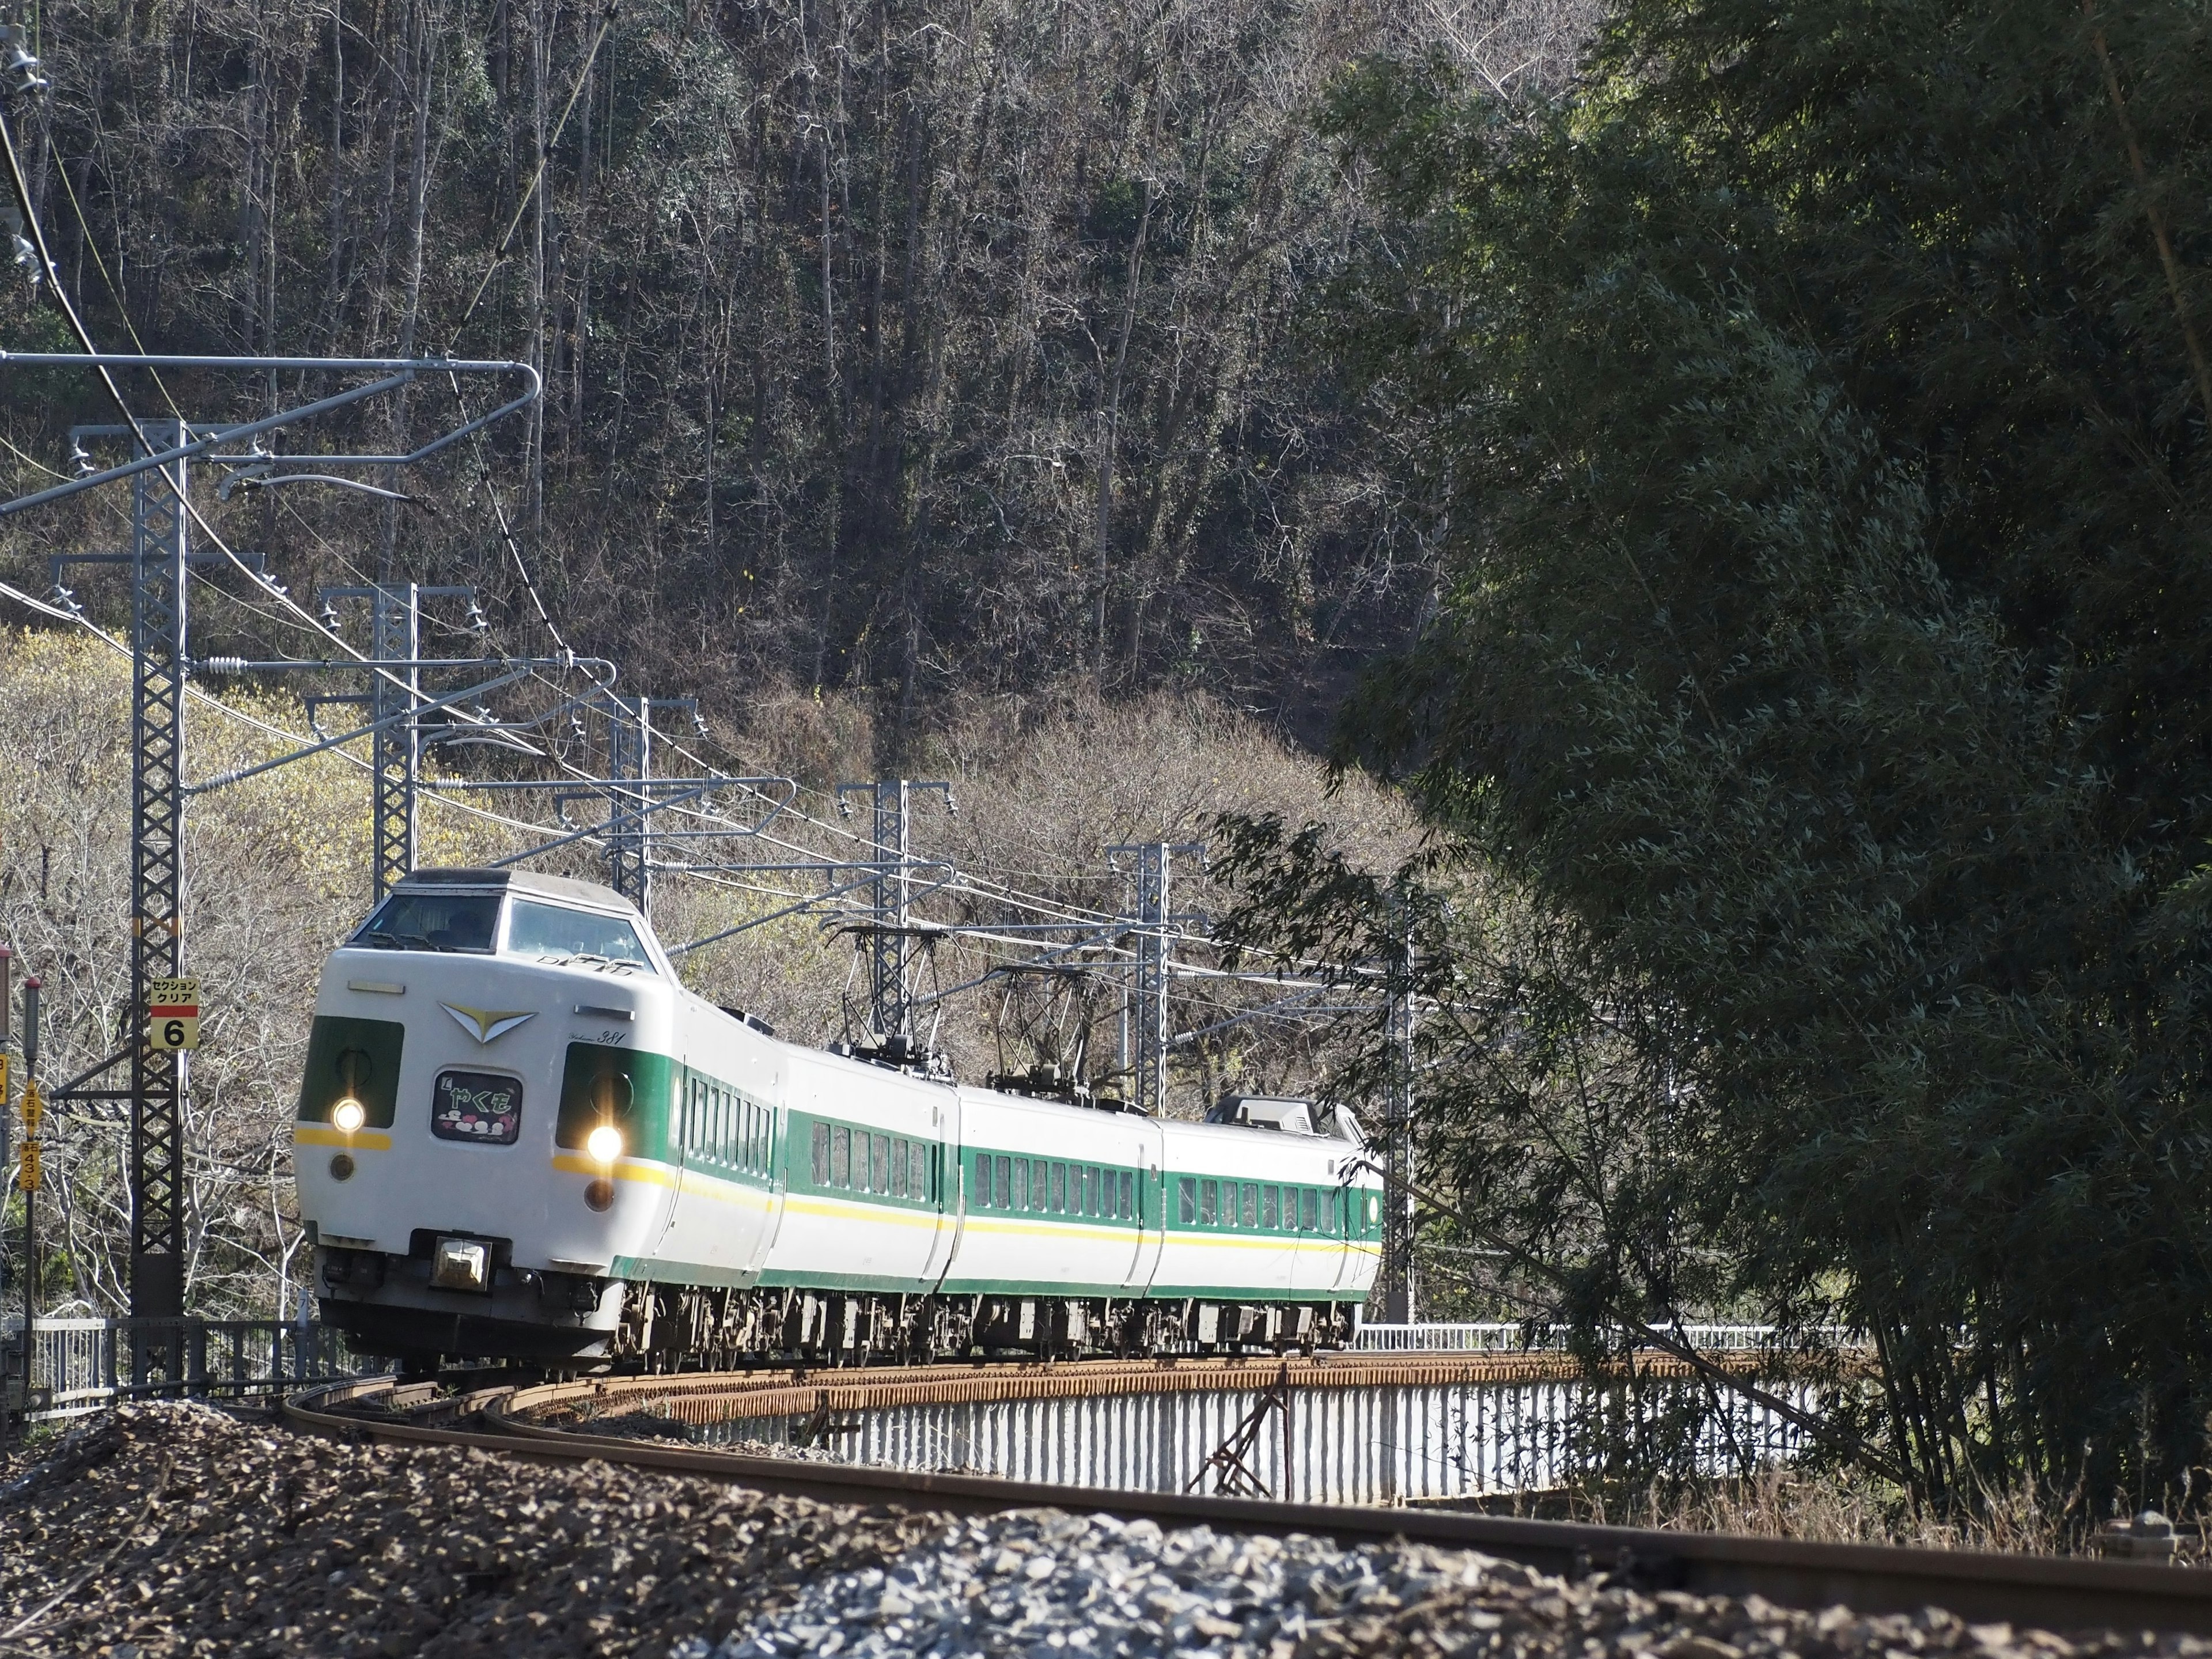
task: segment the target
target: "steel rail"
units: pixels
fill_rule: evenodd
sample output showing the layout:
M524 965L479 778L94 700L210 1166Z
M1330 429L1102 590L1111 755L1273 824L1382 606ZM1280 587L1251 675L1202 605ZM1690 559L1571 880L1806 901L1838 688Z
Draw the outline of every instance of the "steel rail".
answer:
M933 1367L932 1373L847 1371L802 1382L796 1375L753 1374L602 1379L441 1396L435 1387L374 1377L305 1391L287 1400L286 1419L298 1429L346 1440L453 1445L550 1465L593 1460L834 1503L970 1514L1050 1507L1224 1532L1324 1536L1347 1546L1398 1539L1521 1561L1544 1572L1578 1579L1599 1572L1645 1590L1761 1597L1784 1606L1812 1609L1840 1604L1858 1613L1910 1613L1933 1605L1972 1621L2002 1621L2063 1632L2085 1629L2212 1633L2212 1571L2162 1565L1846 1544L1539 1521L1447 1510L1315 1504L1205 1495L1145 1493L969 1475L922 1473L661 1445L560 1428L525 1416L590 1402L658 1400L702 1408L706 1401L747 1397L756 1405L828 1389L834 1396L870 1398L872 1390L945 1387L954 1370L969 1371L970 1387L1013 1386L1034 1398L1042 1389L1071 1386L1086 1365L1024 1368L1010 1375ZM1410 1363L1415 1356L1346 1356L1313 1364L1306 1386L1373 1386L1384 1373L1419 1373L1427 1381L1452 1375L1453 1366ZM1097 1367L1130 1385L1138 1375L1211 1381L1214 1386L1265 1385L1277 1362L1183 1362ZM1557 1356L1433 1356L1461 1369L1502 1359L1549 1362ZM482 1430L446 1425L480 1419Z

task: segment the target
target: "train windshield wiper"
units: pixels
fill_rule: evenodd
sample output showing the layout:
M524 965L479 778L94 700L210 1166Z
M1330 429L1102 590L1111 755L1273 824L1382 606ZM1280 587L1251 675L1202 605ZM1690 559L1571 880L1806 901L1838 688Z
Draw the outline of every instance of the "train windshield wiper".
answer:
M418 949L441 953L454 953L455 948L437 944L421 933L395 933L388 930L378 929L370 931L366 936L376 948L389 950Z

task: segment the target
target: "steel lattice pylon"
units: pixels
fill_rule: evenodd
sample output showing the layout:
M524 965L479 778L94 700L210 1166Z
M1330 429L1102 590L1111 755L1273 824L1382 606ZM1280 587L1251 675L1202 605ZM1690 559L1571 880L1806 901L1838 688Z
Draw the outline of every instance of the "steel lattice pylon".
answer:
M1204 858L1204 844L1156 842L1120 845L1108 848L1110 860L1127 856L1133 860L1135 959L1128 1006L1128 1026L1134 1041L1124 1038L1123 1066L1133 1074L1136 1107L1154 1115L1164 1112L1168 1091L1168 1058L1171 1045L1170 988L1172 942L1185 918L1173 914L1170 904L1173 862L1177 854Z
M180 1052L153 1048L146 1015L150 981L179 975L183 864L182 716L185 686L185 581L189 552L188 460L180 459L132 477L133 775L131 1019L133 1023L131 1076L131 1311L139 1318L176 1318L183 1313L184 1223L181 1126L189 1065ZM179 422L146 422L147 441L170 448L186 441Z
M633 786L627 793L618 787L611 795L606 853L610 884L645 914L648 906L650 878L646 809L651 764L650 700L613 696L609 728L609 778L618 784Z
M420 700L419 650L420 612L416 583L376 586L372 593L372 656L381 662L404 663L404 669L386 668L373 678L370 700L371 719L378 724L373 738L374 866L374 896L380 901L416 864L416 797L419 757L419 733L412 714Z
M871 836L875 871L870 883L872 923L866 935L869 969L871 1027L877 1041L911 1037L915 932L912 917L911 810L915 792L940 791L952 811L951 785L945 781L916 781L901 778L837 786L841 807L847 794L865 794L871 802Z

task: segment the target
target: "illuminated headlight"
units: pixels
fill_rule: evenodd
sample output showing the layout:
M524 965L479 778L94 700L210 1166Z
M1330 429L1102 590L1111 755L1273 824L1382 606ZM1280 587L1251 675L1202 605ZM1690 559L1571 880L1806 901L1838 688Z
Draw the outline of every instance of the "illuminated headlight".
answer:
M331 1123L340 1133L350 1135L363 1128L366 1120L365 1107L358 1099L349 1097L337 1101L331 1113Z
M592 1159L602 1164L611 1164L621 1156L623 1149L623 1138L619 1130L610 1125L603 1124L592 1129L586 1137L586 1150Z
M488 1288L490 1273L490 1247L482 1241L459 1238L441 1238L436 1242L430 1281L434 1287L459 1291L481 1291Z

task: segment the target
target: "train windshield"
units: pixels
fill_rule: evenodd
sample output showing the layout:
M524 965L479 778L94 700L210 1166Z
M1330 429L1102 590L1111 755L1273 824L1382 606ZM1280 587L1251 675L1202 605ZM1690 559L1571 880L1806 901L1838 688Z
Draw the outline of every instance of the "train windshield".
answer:
M629 964L652 973L653 966L635 927L627 920L517 897L512 907L507 948L511 953L564 958L592 958Z
M492 950L500 901L497 894L450 892L434 889L402 889L391 894L356 933L353 943L382 949L486 953Z

